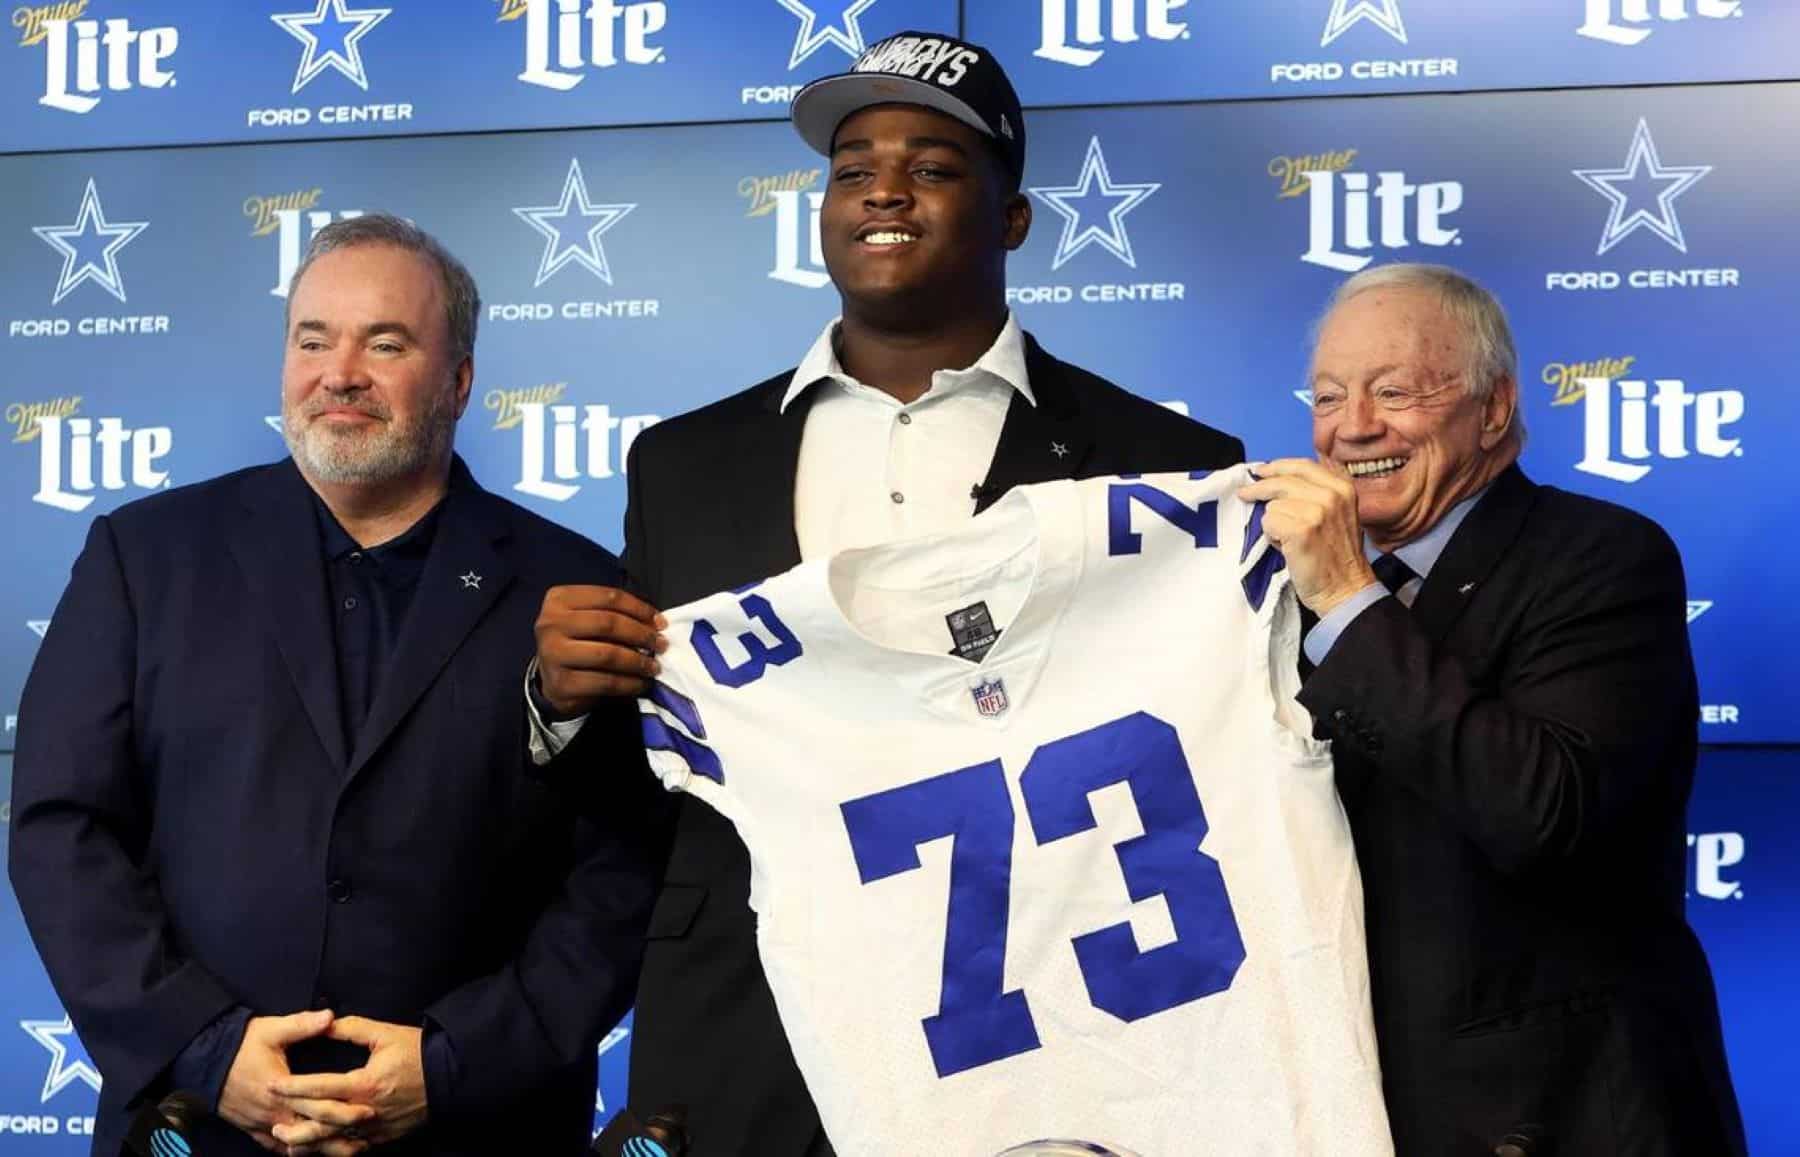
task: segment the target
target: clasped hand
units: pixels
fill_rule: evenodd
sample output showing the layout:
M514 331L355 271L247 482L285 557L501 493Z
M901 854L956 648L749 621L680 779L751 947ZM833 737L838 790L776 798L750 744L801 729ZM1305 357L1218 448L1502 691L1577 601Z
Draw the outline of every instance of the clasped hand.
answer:
M263 1148L286 1157L348 1157L411 1132L427 1120L427 1102L422 1059L422 1029L356 1017L336 1018L326 1010L275 1017L252 1018L219 1100L219 1116L249 1134ZM370 1051L363 1067L347 1073L295 1075L288 1069L286 1048L314 1036L360 1044Z

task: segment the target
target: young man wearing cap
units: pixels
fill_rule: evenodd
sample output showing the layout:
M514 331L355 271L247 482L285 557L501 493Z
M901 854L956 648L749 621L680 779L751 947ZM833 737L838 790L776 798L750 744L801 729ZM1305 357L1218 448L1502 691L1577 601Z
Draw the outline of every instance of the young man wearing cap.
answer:
M637 594L595 586L550 590L537 625L538 658L529 676L534 758L551 776L577 782L605 770L582 758L581 721L610 698L640 694L656 671L657 610L760 579L839 550L946 529L979 511L1016 484L1117 473L1219 468L1242 460L1241 442L1166 410L1051 356L1022 331L1005 304L1005 255L1025 243L1032 212L1021 190L1026 130L1012 85L987 50L938 34L906 32L871 46L850 72L815 82L796 96L791 115L802 138L832 161L820 222L825 262L842 301L842 317L828 326L795 369L643 433L630 454L625 564ZM695 1157L814 1157L832 1150L793 1060L757 957L746 850L727 821L706 807L682 803L662 894L651 920L632 1051L630 1090L634 1107L686 1104Z

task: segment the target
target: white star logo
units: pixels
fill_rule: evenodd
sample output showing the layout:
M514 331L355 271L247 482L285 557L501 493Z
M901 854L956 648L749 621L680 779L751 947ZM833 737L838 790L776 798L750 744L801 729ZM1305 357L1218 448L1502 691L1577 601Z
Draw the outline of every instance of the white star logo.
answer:
M471 571L462 576L459 576L462 583L463 589L475 589L479 591L482 578L479 574Z
M268 427L278 434L284 434L284 422L282 416L278 415L265 416L263 420Z
M46 635L50 620L26 620L26 627L41 639Z
M572 158L559 203L553 206L513 208L513 212L545 237L546 243L533 287L542 284L571 261L587 269L610 286L613 280L600 238L635 208L636 204L595 204L590 202L578 160ZM564 231L571 227L552 223L563 222L576 215L593 221L585 231L585 244L572 244L564 242Z
M303 44L304 51L290 91L296 94L328 67L339 72L365 92L369 87L359 43L360 39L391 14L392 8L347 9L344 0L319 0L313 12L271 14L271 20ZM324 29L337 41L321 51L321 28L329 21L331 27Z
M1160 183L1113 183L1099 141L1096 135L1090 141L1080 173L1074 185L1065 187L1031 187L1028 191L1065 220L1051 269L1058 269L1092 243L1097 243L1129 266L1135 268L1135 259L1124 223L1125 216L1160 188ZM1091 219L1083 225L1084 210L1077 203L1097 199L1112 202L1105 212L1107 225L1103 228Z
M837 19L826 22L822 30L818 28L817 2L809 3L804 0L775 0L778 4L801 20L787 67L792 71L827 43L835 45L854 59L865 51L866 43L858 21L861 14L873 6L877 0L851 0Z
M1686 605L1686 621L1691 624L1714 606L1714 600L1687 600Z
M1310 388L1302 388L1293 391L1293 396L1303 405L1310 409L1314 405L1313 397L1313 393Z
M1334 0L1320 44L1327 47L1353 25L1366 20L1373 23L1401 43L1407 43L1407 36L1397 0Z
M47 1103L52 1097L77 1080L83 1081L96 1091L101 1090L102 1076L87 1058L74 1031L70 1018L66 1014L62 1019L54 1021L19 1021L19 1027L51 1053L51 1063L40 1094L40 1103ZM74 1060L70 1059L71 1050L75 1053Z
M1639 120L1624 166L1618 169L1572 170L1574 176L1611 201L1610 213L1596 254L1602 255L1639 228L1646 228L1684 254L1688 249L1674 208L1674 201L1712 170L1712 166L1665 166L1661 163L1646 120ZM1617 186L1624 183L1640 184L1646 181L1662 184L1655 196L1656 209L1654 213L1641 202L1638 207L1627 212L1631 202L1630 194Z
M75 222L65 226L34 226L32 232L64 256L64 262L51 304L55 305L82 283L90 279L123 303L127 300L116 258L119 251L147 227L148 222L107 222L91 177L87 182ZM94 252L92 243L102 238L105 243ZM84 257L82 247L90 250Z

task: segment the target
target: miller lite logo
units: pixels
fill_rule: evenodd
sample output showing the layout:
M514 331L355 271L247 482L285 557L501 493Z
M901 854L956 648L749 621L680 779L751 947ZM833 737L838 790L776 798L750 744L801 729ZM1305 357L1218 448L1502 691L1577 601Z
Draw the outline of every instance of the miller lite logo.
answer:
M997 677L980 681L970 691L979 715L989 718L996 718L1004 714L1010 707L1003 680Z
M47 107L79 115L91 112L100 102L102 92L122 92L139 86L159 89L175 84L175 73L164 66L179 47L179 31L173 25L134 30L127 18L83 19L87 0L15 9L12 22L22 30L21 45L43 44L45 54L44 91L37 102Z
M1348 169L1359 151L1355 148L1313 154L1290 156L1277 156L1270 161L1267 167L1268 174L1278 183L1277 197L1282 199L1295 198L1308 194L1311 188L1310 173L1339 173Z
M546 406L561 402L567 388L566 383L553 383L529 387L509 389L491 389L483 397L483 407L495 413L493 429L498 431L516 428L524 420L523 405L532 404Z
M1588 361L1566 363L1554 362L1547 364L1541 374L1542 382L1555 390L1550 404L1554 406L1574 405L1585 397L1584 380L1597 377L1615 381L1629 374L1636 360L1635 356L1603 357Z
M1042 0L1040 43L1033 56L1076 67L1089 67L1101 58L1105 50L1097 45L1137 42L1140 38L1140 12L1142 17L1142 35L1159 42L1189 39L1188 24L1174 19L1172 14L1188 5L1185 0L1107 0Z
M1611 44L1627 47L1637 46L1652 34L1653 29L1644 26L1659 18L1665 21L1682 21L1690 16L1686 0L1657 0L1656 13L1652 16L1650 0L1586 0L1583 24L1576 30L1579 35ZM1723 19L1743 16L1741 0L1694 0L1692 15L1707 19Z
M514 408L522 444L520 481L513 486L517 492L554 502L565 502L580 492L582 479L608 479L623 473L630 447L641 432L661 419L657 414L615 416L607 404L547 404L539 401L518 403Z
M1373 249L1404 250L1415 244L1440 248L1461 244L1459 229L1445 226L1445 219L1464 205L1463 185L1455 181L1410 183L1402 171L1365 172L1316 170L1305 174L1309 184L1309 244L1301 260L1344 273L1356 273L1374 261Z
M303 255L318 231L335 221L360 217L364 212L358 209L334 210L319 207L323 189L313 188L266 196L253 195L246 198L242 207L243 214L251 221L251 236L258 237L274 234L277 240L277 280L270 290L271 296L286 299Z
M20 443L36 440L42 434L39 419L45 417L67 418L73 416L79 411L82 401L81 395L57 397L41 401L9 403L4 413L5 421L13 429L12 442Z
M155 490L167 487L170 475L158 465L172 448L172 431L167 426L129 430L120 418L38 417L41 447L39 487L31 500L66 512L80 513L93 503L97 491Z
M1746 408L1745 395L1737 390L1689 391L1680 379L1614 380L1595 376L1576 379L1582 393L1584 420L1583 458L1574 465L1577 470L1621 483L1636 483L1650 472L1652 458L1681 459L1694 454L1714 459L1743 456L1741 438L1726 437L1725 430L1743 418Z
M506 0L498 20L525 20L525 65L517 80L560 92L567 92L583 82L585 67L607 69L622 63L641 65L660 63L666 58L663 47L651 44L649 39L667 25L667 5L661 2L620 3L616 0Z

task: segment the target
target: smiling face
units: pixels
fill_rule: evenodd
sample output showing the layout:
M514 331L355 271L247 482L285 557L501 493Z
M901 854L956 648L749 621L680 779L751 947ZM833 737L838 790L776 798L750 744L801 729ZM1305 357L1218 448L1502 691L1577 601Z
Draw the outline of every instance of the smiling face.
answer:
M467 402L473 363L452 349L442 285L427 258L392 245L366 244L326 252L311 265L291 293L288 336L282 374L283 434L302 473L316 482L382 484L447 468L455 423Z
M1509 379L1498 380L1485 398L1472 397L1467 388L1470 359L1467 335L1445 312L1435 291L1416 288L1376 288L1359 293L1338 305L1323 322L1313 359L1313 444L1320 457L1343 464L1354 479L1360 522L1379 548L1389 550L1427 533L1455 504L1481 488L1518 456L1518 441L1509 431L1517 385Z
M1024 242L1031 212L1024 198L1008 190L1006 177L985 138L962 122L921 106L896 104L866 108L845 119L834 136L830 179L821 210L821 240L826 266L845 303L845 312L877 312L890 322L933 319L974 305L985 308L1004 296L1004 255Z

